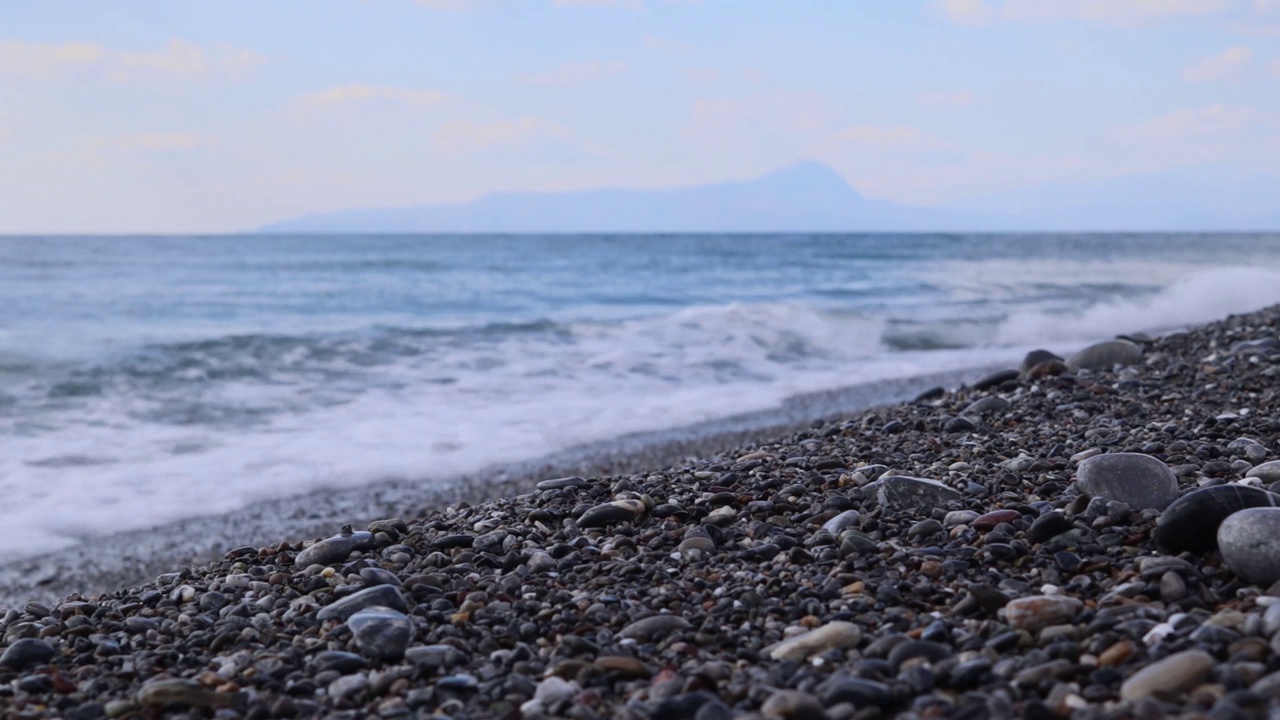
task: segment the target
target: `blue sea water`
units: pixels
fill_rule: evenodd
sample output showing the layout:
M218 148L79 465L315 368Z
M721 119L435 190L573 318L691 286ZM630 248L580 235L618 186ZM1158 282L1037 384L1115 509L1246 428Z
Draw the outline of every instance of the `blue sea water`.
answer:
M358 486L393 477L441 481L498 463L524 461L578 445L774 408L792 395L1019 359L1032 346L1066 352L1119 332L1168 330L1280 302L1280 235L707 235L699 236L0 237L0 498L0 560L74 543L86 537L228 510L321 487Z

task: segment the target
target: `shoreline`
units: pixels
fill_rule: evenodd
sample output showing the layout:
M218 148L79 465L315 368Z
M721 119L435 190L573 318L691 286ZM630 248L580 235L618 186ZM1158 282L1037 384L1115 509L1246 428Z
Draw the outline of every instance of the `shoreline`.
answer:
M155 716L168 709L221 720L263 720L268 717L637 720L877 720L881 718L1264 718L1280 711L1280 422L1280 305L1143 341L1097 343L1068 362L1047 361L1026 373L830 419L765 429L723 428L718 450L698 439L654 453L656 465L546 480L547 474L512 475L489 488L497 499L423 508L419 515L387 518L315 541L297 536L232 548L221 557L112 592L11 609L0 617L0 699L23 718ZM812 397L792 410L817 409L835 397Z
M362 486L318 489L307 493L275 498L227 513L190 518L141 529L84 538L74 546L39 555L0 561L0 612L33 601L49 603L73 593L88 596L142 583L164 573L215 560L228 550L245 545L267 545L294 538L313 539L331 534L345 523L362 526L380 518L413 516L460 501L475 503L510 497L530 491L535 483L548 477L618 475L656 470L749 443L794 432L814 422L844 419L874 408L908 401L920 392L933 387L953 388L1004 366L999 364L861 384L793 396L778 407L661 431L639 433L559 451L537 459L492 467L460 477L421 481L390 479Z

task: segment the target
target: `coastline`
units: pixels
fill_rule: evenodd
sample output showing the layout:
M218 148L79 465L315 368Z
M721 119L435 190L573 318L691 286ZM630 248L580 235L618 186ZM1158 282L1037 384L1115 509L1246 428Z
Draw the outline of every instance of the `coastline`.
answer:
M905 402L926 389L937 387L953 388L1002 367L994 365L868 383L790 397L779 407L667 430L636 434L569 449L529 461L487 468L469 476L422 481L393 479L362 486L325 489L273 499L227 513L196 517L143 529L85 538L73 546L41 555L0 561L0 612L33 601L51 603L72 593L88 596L143 583L161 574L213 561L235 546L275 544L281 541L328 536L345 524L361 526L385 517L410 517L460 501L475 503L528 493L536 482L550 477L620 475L656 470L760 440L785 435L817 421L838 421L877 407Z
M651 444L648 457L627 446L576 458L585 475L549 480L551 464L515 471L483 489L496 499L425 507L332 536L336 528L233 547L220 558L114 591L11 609L1 617L0 698L27 717L113 717L188 708L190 717L485 718L844 720L888 717L1043 718L1265 717L1280 707L1280 539L1280 466L1279 305L1135 343L1109 343L1125 359L1092 369L1051 361L1020 375L806 423L799 416L849 398L813 397L796 402L794 419L766 428L745 424L681 444ZM375 502L404 499L388 488Z

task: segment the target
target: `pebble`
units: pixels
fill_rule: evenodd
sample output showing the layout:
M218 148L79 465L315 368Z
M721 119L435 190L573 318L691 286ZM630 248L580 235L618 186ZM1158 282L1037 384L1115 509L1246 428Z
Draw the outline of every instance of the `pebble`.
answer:
M355 641L361 652L372 658L392 662L400 660L404 655L415 634L413 622L404 614L387 607L376 606L363 609L348 617L345 624L351 629Z
M1218 528L1217 539L1224 564L1233 572L1245 580L1266 588L1280 580L1280 507L1257 507L1241 510L1227 517Z
M1164 510L1178 498L1179 490L1177 479L1168 466L1157 458L1144 454L1123 452L1099 455L1085 460L1076 469L1077 486L1084 495L1123 502L1134 508Z
M765 649L767 655L776 660L800 660L835 649L844 649L856 647L862 636L861 630L856 624L845 621L835 621L821 627L787 639Z
M577 524L581 529L599 528L623 522L635 522L647 509L642 501L626 499L614 501L590 508L578 518Z
M317 620L323 621L332 619L345 620L360 610L377 606L383 606L401 612L408 612L408 606L399 588L392 585L379 585L358 591L321 608L316 615Z
M1019 377L1026 378L1032 369L1044 363L1053 361L1060 362L1064 362L1063 358L1047 350L1041 349L1037 349L1028 352L1020 363L1018 369Z
M137 702L143 706L160 707L175 705L212 708L231 706L235 700L230 694L210 691L194 680L178 678L166 678L148 681L137 693Z
M1143 354L1141 346L1127 340L1116 339L1092 344L1068 357L1065 362L1068 368L1074 371L1082 369L1093 370L1108 370L1117 365L1133 365L1141 362Z
M1248 470L1245 474L1245 478L1256 478L1263 482L1268 484L1280 481L1280 460L1274 460L1256 465Z
M864 491L870 491L880 505L893 510L912 510L920 507L929 508L942 507L949 503L962 501L964 497L961 493L938 481L927 479L895 475L882 477L864 488Z
M827 720L828 717L823 707L815 697L806 693L789 690L778 690L767 699L761 708L761 712L764 717L782 720Z
M1005 618L1011 627L1034 632L1048 626L1068 622L1075 618L1085 606L1081 601L1072 597L1061 595L1040 595L1020 598L1009 601L1004 607Z
M1245 508L1275 506L1280 505L1280 496L1257 488L1235 484L1228 484L1203 488L1186 494L1174 501L1160 516L1152 537L1162 550L1173 553L1186 551L1198 553L1210 552L1218 547L1218 530L1223 521L1229 516Z
M538 482L535 487L539 490L549 490L572 489L582 488L589 485L587 480L578 476L565 477L545 480Z
M368 532L355 532L347 534L341 534L317 542L301 551L294 559L295 567L304 568L313 564L328 565L345 561L353 551L371 549L373 541L373 534Z
M1120 698L1127 701L1134 701L1151 696L1168 696L1184 693L1193 688L1205 678L1215 665L1214 657L1202 650L1190 649L1169 656L1148 665L1132 675L1122 683L1120 690Z
M53 659L56 655L56 650L45 640L33 638L23 638L15 641L0 655L0 668L8 668L16 670L21 670L33 664L45 663Z
M644 641L660 638L674 632L686 630L691 627L689 622L678 616L667 614L659 614L630 623L617 634L624 638L633 638Z
M1041 515L1034 520L1026 532L1027 541L1033 543L1043 543L1074 528L1072 521L1064 513L1053 511Z
M842 512L825 522L822 527L828 532L837 535L844 530L856 525L861 518L861 514L856 510L849 509Z

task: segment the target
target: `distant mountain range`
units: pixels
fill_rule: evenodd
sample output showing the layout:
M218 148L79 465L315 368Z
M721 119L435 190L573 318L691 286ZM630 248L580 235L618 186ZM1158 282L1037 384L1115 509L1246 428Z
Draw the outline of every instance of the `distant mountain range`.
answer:
M802 162L748 181L661 190L601 189L575 192L490 194L467 203L382 209L352 209L279 221L255 230L262 233L432 233L747 232L1103 230L1280 230L1280 177L1236 177L1223 172L1180 172L1135 176L1088 185L1046 186L935 207L916 207L863 197L832 169L817 162Z

